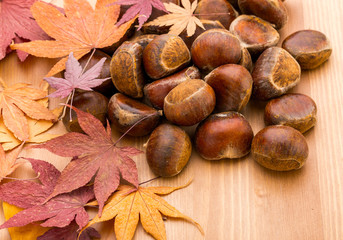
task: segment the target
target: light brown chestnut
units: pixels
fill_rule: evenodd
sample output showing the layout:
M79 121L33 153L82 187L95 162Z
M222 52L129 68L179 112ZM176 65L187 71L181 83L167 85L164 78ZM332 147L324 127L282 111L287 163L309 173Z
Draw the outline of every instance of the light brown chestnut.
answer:
M211 115L198 125L195 135L195 146L199 154L204 158L210 160L217 160L225 158L239 158L247 155L250 151L252 139L254 137L252 129L248 121L240 113L234 112L224 112Z
M281 171L287 171L301 168L304 164L307 158L309 153L308 146L306 140L302 134L298 131L291 127L287 126L276 125L266 127L256 134L252 142L251 151L253 157L256 162L265 167L272 170Z
M146 81L146 77L144 73L142 62L143 47L140 44L132 42L124 42L115 52L112 57L110 68L112 80L116 88L122 93L134 98L141 98L143 95L143 87Z
M146 47L143 52L143 61L145 70L149 77L153 79L159 79L166 76L176 72L182 69L190 63L191 57L189 50L183 40L179 36L173 35L164 34L157 37L149 43Z
M316 120L317 108L315 102L309 97L303 94L295 93L297 94L286 94L278 98L270 100L265 108L264 116L264 120L266 125L284 125L292 127L303 133L310 129L316 124Z
M249 52L246 48L242 48L242 54L241 59L238 64L244 67L250 72L251 72L253 68L253 64L251 56Z
M164 114L167 119L171 122L178 125L186 126L190 126L200 122L208 116L214 110L215 104L215 94L212 88L204 81L200 79L190 79L178 85L168 93L164 100Z
M262 52L269 47L277 45L278 41L279 41L280 37L279 33L274 29L270 23L258 17L251 15L241 15L235 19L230 26L230 32L234 34L241 42L242 47L247 48L251 55L255 57L259 55Z
M283 42L282 47L288 51L299 63L302 69L312 69L316 68L328 60L332 52L331 44L326 36L322 33L318 31L312 30L302 30L292 34L286 38Z
M301 69L299 65L295 59L285 50L281 48L277 47L272 47L265 50L260 56L256 62L252 73L253 81L253 95L256 99L263 100L267 100L276 97L280 96L285 93L290 89L297 85L300 80Z
M103 95L97 92L93 91L86 91L88 92L83 92L76 94L73 100L72 105L80 110L87 112L91 114L101 121L104 126L106 125L107 112L108 106L108 98ZM69 109L63 118L62 121L67 131L72 132L78 132L83 133L83 131L79 124L77 116L75 111L71 109L71 115L69 115ZM67 104L71 104L70 100Z
M239 7L243 14L252 15L254 15L260 18L273 24L274 24L277 29L280 29L287 23L288 19L288 15L287 10L285 6L281 0L238 0L238 3Z
M205 29L203 29L199 27L196 28L195 32L192 36L188 36L187 33L187 29L186 29L179 35L184 41L188 48L191 49L191 47L195 39L204 32L211 29L217 29L217 28L221 29L225 29L224 27L219 21L215 20L216 21L201 19L203 20L200 20L203 25Z
M115 126L118 131L124 133L135 124L139 121L141 121L130 130L127 134L131 136L143 136L149 134L159 123L161 113L155 109L144 104L136 100L130 98L121 93L117 93L111 97L108 106L108 116L111 123Z
M165 123L160 125L152 132L147 143L146 154L146 158L150 168L156 175L164 177L171 177L177 175L185 166L188 162L190 158L192 149L192 145L189 137L186 132L182 129L174 125Z
M195 39L191 48L192 59L195 65L203 71L208 72L221 65L233 63L234 64L239 63L242 53L240 41L232 34L228 31L224 29L213 29L205 32Z
M207 83L212 87L215 92L216 100L216 111L220 112L227 111L241 111L243 107L247 104L251 96L253 80L248 70L240 65L232 64L227 64L219 67L210 72L205 78L206 83Z
M179 84L187 80L192 79L198 79L201 77L200 72L196 67L192 66L185 69L179 72L169 76L153 82L144 86L144 95L149 103L154 107L159 109L163 109L164 101L164 99L171 90Z
M238 15L237 11L233 8L231 4L225 0L201 0L198 4L194 14L198 14L199 18L200 19L213 20L217 20L227 29L229 29L231 23Z
M158 35L154 34L149 34L145 35L142 35L136 36L132 39L129 41L140 44L143 48L144 49L151 41L155 39Z

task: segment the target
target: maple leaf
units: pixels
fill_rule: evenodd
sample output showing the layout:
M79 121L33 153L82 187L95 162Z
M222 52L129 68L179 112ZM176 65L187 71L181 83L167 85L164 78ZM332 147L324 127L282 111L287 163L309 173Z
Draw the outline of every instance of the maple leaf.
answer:
M37 0L28 0L24 1L20 0L2 0L0 3L0 60L3 59L10 50L9 46L13 40L16 43L20 43L31 40L45 40L50 39L48 35L40 28L33 18L30 9L31 5ZM28 55L28 54L17 50L17 55L21 61L24 61Z
M172 13L161 16L154 20L145 24L147 26L172 26L169 31L169 34L173 34L178 35L185 29L187 29L187 35L192 36L195 32L197 24L201 28L205 29L203 25L199 19L193 14L197 6L197 0L196 0L191 4L189 0L181 0L182 4L184 8L172 3L164 3L166 9Z
M104 207L102 216L100 218L98 215L87 224L81 231L94 224L99 222L103 222L115 218L115 229L116 239L120 240L124 240L132 239L134 235L139 219L140 219L144 229L156 239L161 240L166 240L166 233L161 213L165 216L184 219L196 225L203 235L203 230L199 224L189 217L183 214L160 197L157 195L166 195L171 193L176 190L186 187L190 184L190 182L185 185L178 187L140 187L136 190L131 186L125 185L121 185L115 193L109 199L107 203Z
M41 183L34 182L27 180L19 180L13 181L0 185L0 199L11 204L21 208L30 208L42 204L46 199L52 192L59 176L60 176L60 171L56 169L53 165L47 162L28 158L23 158L30 162L34 171L38 174L38 178Z
M32 146L35 148L44 148L55 154L65 157L72 157L77 158L68 164L62 172L53 192L48 199L62 193L66 193L85 185L95 176L94 185L95 196L99 203L99 216L101 214L104 203L112 193L116 190L119 185L121 177L138 188L138 174L135 162L129 158L143 152L133 147L117 147L117 142L113 142L111 136L111 129L109 124L107 124L107 131L104 127L101 122L92 115L72 107L72 109L76 112L80 126L86 134L71 132L59 137L50 140L43 144Z
M152 13L152 9L153 7L162 11L168 12L161 0L119 0L112 4L125 5L132 5L125 13L117 24L118 25L120 25L134 18L135 18L135 16L139 15L138 19L139 25L137 31L140 30L143 25L148 19Z
M9 228L8 230L11 237L11 240L35 240L40 236L46 232L50 228L45 228L41 226L38 224L32 223L34 224L29 224L25 226L21 227L17 227ZM2 207L4 214L6 220L7 220L19 212L23 210L23 209L10 204L5 202L2 203Z
M77 59L74 57L72 52L71 52L66 63L66 70L64 74L65 78L60 78L54 77L44 78L53 88L58 89L53 93L48 96L51 97L57 97L62 98L66 97L70 94L77 88L88 91L92 91L91 88L96 87L103 83L110 78L101 79L97 79L101 72L103 65L107 58L103 58L92 67L83 73L83 69Z
M71 224L63 228L53 228L44 233L43 235L38 237L37 240L61 240L61 239L65 240L90 240L94 238L101 238L101 237L98 231L93 228L87 228L86 231L82 232L82 233L78 239L78 225L77 225L74 220Z
M8 87L0 78L0 118L2 115L3 121L6 126L19 140L24 141L29 140L29 131L27 119L25 116L25 114L31 118L36 119L41 119L53 121L57 120L57 118L51 111L35 100L38 100L46 97L46 93L45 91L28 87L28 84L21 83Z
M31 223L44 220L46 221L39 225L46 227L66 227L75 219L80 229L85 226L89 222L89 218L88 214L84 208L88 201L94 198L94 193L91 187L86 186L79 189L75 190L70 193L66 194L62 194L50 200L43 204L34 206L31 207L19 212L0 226L0 229L13 227L17 227L24 226Z
M31 11L39 26L51 37L55 39L50 41L34 41L26 43L10 45L12 49L18 49L39 57L56 58L64 57L49 71L48 76L52 76L57 73L63 70L69 54L73 52L76 59L80 58L95 48L102 48L110 46L120 40L135 20L135 18L118 27L116 24L120 11L120 5L107 6L114 0L98 0L94 10L87 0L64 0L64 5L65 15L61 13L58 9L46 3L38 1L33 4Z
M16 163L16 160L19 154L22 149L23 145L20 146L9 153L5 154L5 152L1 144L0 145L0 182L1 182L3 178L10 174L18 167L23 163ZM0 193L1 195L1 191Z

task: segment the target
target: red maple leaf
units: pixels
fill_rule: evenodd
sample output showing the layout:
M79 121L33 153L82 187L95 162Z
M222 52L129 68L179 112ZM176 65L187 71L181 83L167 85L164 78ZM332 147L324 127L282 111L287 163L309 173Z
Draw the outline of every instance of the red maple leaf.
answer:
M30 11L30 8L36 0L2 0L0 3L0 60L4 58L11 50L9 46L13 40L15 44L16 43L21 43L26 42L32 40L46 40L51 39L38 25L34 19ZM24 61L28 55L28 54L22 51L17 51L17 55L21 61Z
M152 13L152 9L153 7L162 11L168 12L167 11L164 5L161 1L162 0L119 0L112 4L127 5L132 5L125 13L117 24L118 25L120 25L134 18L139 14L138 20L139 24L139 28L136 30L139 30L142 26L148 19Z
M98 231L93 228L88 228L84 231L81 234L79 238L78 237L78 225L77 225L74 220L71 224L63 228L53 228L49 230L42 235L37 238L37 240L78 240L90 240L94 238L100 239L101 237Z
M143 152L133 147L120 147L116 146L117 142L113 142L111 136L111 129L108 123L106 131L101 122L92 115L72 107L75 111L77 115L79 123L82 129L87 134L72 132L53 139L41 145L34 146L34 148L44 148L55 154L65 157L72 157L76 160L71 161L62 172L53 192L48 199L63 193L66 193L85 185L95 176L94 183L94 188L95 196L99 204L99 214L100 216L105 202L112 193L118 188L121 177L136 187L138 187L138 174L135 162L130 158Z
M12 227L18 227L27 225L27 224L39 221L44 221L40 226L47 227L66 227L75 219L80 229L88 223L89 217L84 207L88 202L94 198L94 193L92 187L86 186L73 191L67 194L62 194L47 201L44 201L53 188L59 175L59 171L52 165L43 161L31 159L26 159L30 161L35 171L41 174L40 179L43 184L36 184L31 182L32 186L28 186L27 181L18 181L7 183L2 186L2 191L7 193L0 196L2 200L6 201L17 206L26 208L9 219L0 226L0 229ZM16 187L17 191L12 193L18 199L8 198L8 193L10 187ZM20 183L25 183L21 186L20 188ZM29 189L31 193L26 192ZM33 202L37 199L37 203ZM27 203L23 202L25 199Z

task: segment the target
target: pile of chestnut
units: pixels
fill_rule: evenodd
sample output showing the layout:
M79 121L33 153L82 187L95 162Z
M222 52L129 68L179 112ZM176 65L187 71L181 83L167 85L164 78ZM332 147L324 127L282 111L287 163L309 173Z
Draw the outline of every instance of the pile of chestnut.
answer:
M316 103L308 96L298 93L286 93L300 82L301 69L312 69L318 67L328 59L332 51L328 40L324 34L313 30L304 30L293 33L284 40L281 47L277 47L280 37L278 30L286 24L288 17L287 10L281 0L200 0L196 12L207 30L198 28L194 36L188 37L184 31L180 36L164 34L169 31L167 27L145 27L133 36L128 33L118 45L106 51L116 49L111 57L97 50L88 67L104 56L108 57L100 77L104 78L110 75L112 79L95 89L103 94L96 92L81 92L74 98L74 106L91 113L106 124L106 116L118 131L124 133L139 121L127 134L133 136L145 136L150 134L146 147L146 159L152 171L157 175L167 177L177 175L184 167L190 158L193 143L198 153L205 159L212 160L227 158L240 158L250 153L257 162L267 168L279 171L293 170L302 167L308 156L308 146L303 134L316 124ZM269 101L265 108L264 116L266 127L254 135L250 124L240 112L250 100L255 101ZM71 120L66 114L64 122L69 131L81 131L74 112ZM184 126L194 126L195 130L194 136L190 137L184 130ZM79 60L84 66L89 55ZM162 14L155 10L152 19ZM169 0L163 2L177 2Z

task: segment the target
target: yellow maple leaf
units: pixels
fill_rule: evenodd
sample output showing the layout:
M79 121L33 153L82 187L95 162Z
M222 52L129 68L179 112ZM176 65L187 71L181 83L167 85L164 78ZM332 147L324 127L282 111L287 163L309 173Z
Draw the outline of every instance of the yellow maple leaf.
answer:
M36 223L37 224L31 224L21 227L16 227L8 228L8 230L10 234L12 240L35 240L40 236L44 234L50 228L45 228ZM4 203L2 204L5 218L7 220L19 212L23 210L23 209L17 207L6 202L2 202Z
M184 8L172 3L163 3L168 12L171 13L161 16L154 20L145 24L145 26L172 26L169 31L169 34L173 34L177 35L181 34L182 31L187 28L187 35L192 36L195 32L197 24L201 28L205 29L203 25L199 19L193 14L197 6L197 0L191 4L189 0L181 0L182 4Z
M137 190L134 186L124 185L119 186L118 191L113 194L109 199L103 210L101 218L97 216L88 223L81 231L81 232L90 226L96 223L106 221L115 218L115 232L117 240L128 240L133 238L139 219L140 220L144 229L156 239L161 240L166 240L166 233L163 221L162 215L186 220L198 227L199 231L203 234L203 230L199 224L189 217L181 213L177 209L170 205L158 195L166 195L171 193L176 190L186 187L190 184L190 182L185 185L177 187L139 187Z

